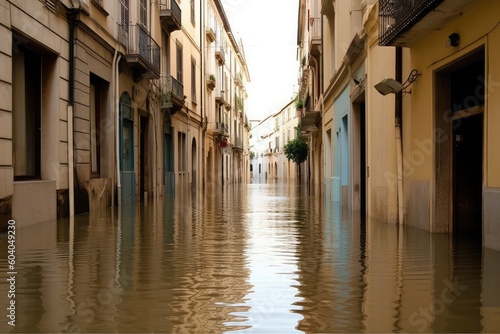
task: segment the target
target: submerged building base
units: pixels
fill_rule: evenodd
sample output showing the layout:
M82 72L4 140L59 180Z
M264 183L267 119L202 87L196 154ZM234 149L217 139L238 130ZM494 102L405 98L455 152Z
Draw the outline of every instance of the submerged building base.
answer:
M16 222L16 227L21 227L56 219L57 218L56 185L56 181L42 180L35 181L30 181L14 182L14 194L12 198L12 217Z

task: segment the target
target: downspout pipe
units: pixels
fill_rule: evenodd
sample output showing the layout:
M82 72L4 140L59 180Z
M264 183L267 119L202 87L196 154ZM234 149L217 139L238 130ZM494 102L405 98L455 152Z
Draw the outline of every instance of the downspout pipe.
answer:
M205 130L206 125L204 112L205 114L205 91L204 87L205 79L205 42L204 44L205 36L205 8L206 0L200 0L200 48L201 52L200 81L200 94L201 102L200 100L201 112L201 149L202 153L201 158L201 173L199 173L201 178L200 182L197 183L202 185L201 186L204 193L205 181L205 158L204 154L205 150Z
M119 73L118 66L122 55L118 54L114 66L114 75L113 79L115 83L114 90L114 95L115 125L115 151L116 173L116 177L117 197L118 205L120 208L122 204L121 187L120 162L120 122L119 118L120 116L119 101L120 97L119 92Z
M403 180L403 165L402 132L403 116L402 111L402 99L403 91L396 93L395 100L395 132L397 167L397 184L398 220L399 224L403 225L404 215ZM396 47L395 72L395 78L398 82L402 82L402 47Z
M69 81L68 86L68 103L67 110L68 132L68 169L69 215L71 217L75 215L74 202L74 184L75 180L74 165L74 140L73 136L74 118L73 107L74 109L74 93L75 81L74 77L75 67L75 26L78 15L81 9L81 4L78 0L78 7L75 7L67 9L66 14L68 19L69 27L69 69L68 77Z
M115 102L116 88L118 84L116 80L116 73L117 69L116 67L118 55L118 43L115 48L112 64L111 90L110 110L116 110L115 106ZM112 191L111 198L111 207L113 208L115 204L115 191ZM115 181L118 176L115 170L112 174L113 177L112 182L112 188L115 184ZM114 130L114 136L116 139L116 133L119 133L115 123ZM118 161L115 153L115 159L114 164L117 165Z

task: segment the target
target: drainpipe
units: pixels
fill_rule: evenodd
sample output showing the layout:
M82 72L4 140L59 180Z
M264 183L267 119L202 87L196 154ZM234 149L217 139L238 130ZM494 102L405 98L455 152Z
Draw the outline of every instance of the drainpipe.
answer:
M67 110L68 132L68 178L69 186L68 184L69 192L69 215L70 217L74 216L74 180L75 176L74 169L74 156L73 147L74 143L73 132L74 121L73 117L74 97L74 81L75 62L74 51L75 45L74 41L75 37L75 26L76 18L81 9L81 4L78 0L78 7L69 8L66 12L69 24L69 71L68 76L69 80L68 87L68 103Z
M114 87L114 98L115 120L115 150L116 172L117 196L118 201L118 205L120 208L122 203L121 188L120 163L120 156L119 143L120 139L119 132L120 127L119 116L119 98L120 100L119 91L119 74L118 67L121 56L119 53L113 67L114 69L114 74L113 81L116 83Z
M205 6L206 0L200 0L200 48L201 52L200 81L200 90L201 122L201 149L202 153L201 158L201 170L199 174L201 179L197 184L201 184L202 192L204 191L205 183L205 154L204 156L205 148L205 130L204 113L205 105L204 107L205 99L204 100L205 92L204 88L205 70L205 48L204 44L205 36Z
M403 122L402 107L402 97L403 91L396 93L395 100L395 135L396 147L397 169L397 191L398 213L398 221L401 226L403 223L404 210L403 187L403 169L402 154L403 156L402 147L402 126ZM396 61L395 78L398 82L402 82L402 47L396 47Z
M118 48L119 46L117 42L114 54L112 64L111 90L110 110L115 110L115 102L116 88L118 85L116 78L118 53ZM111 198L111 206L113 209L115 202L115 191L112 191ZM120 176L116 174L116 172L112 172L112 187L115 185L115 179ZM115 137L118 132L118 130L115 123L114 131ZM115 165L119 164L119 160L115 160Z

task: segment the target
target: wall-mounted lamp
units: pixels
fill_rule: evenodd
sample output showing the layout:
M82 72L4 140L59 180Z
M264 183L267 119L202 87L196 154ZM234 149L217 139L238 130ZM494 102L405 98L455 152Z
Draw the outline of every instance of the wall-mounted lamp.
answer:
M457 33L452 33L452 34L448 36L447 46L457 47L459 45L460 41L460 35Z
M417 80L417 79L421 74L414 68L410 73L407 79L404 83L400 83L400 82L394 79L390 78L385 79L375 85L374 88L381 94L385 96L390 93L394 93L395 94L400 92L404 90Z

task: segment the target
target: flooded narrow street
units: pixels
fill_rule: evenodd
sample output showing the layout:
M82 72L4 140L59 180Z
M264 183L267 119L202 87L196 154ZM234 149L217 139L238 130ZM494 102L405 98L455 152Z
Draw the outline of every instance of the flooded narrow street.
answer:
M16 291L16 328L8 326L4 318L0 325L0 332L123 332L186 333L254 332L258 333L327 332L500 332L500 253L444 234L432 235L416 229L372 221L363 226L356 217L344 221L339 219L336 210L306 196L304 189L280 184L251 184L239 187L230 186L220 193L202 197L179 195L141 206L127 207L115 213L95 213L18 229L16 237L17 274ZM1 309L6 310L8 285L4 278L0 281ZM7 259L7 237L1 234L1 259ZM6 261L1 261L1 273L8 273Z

